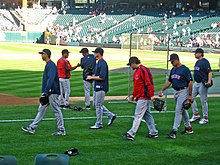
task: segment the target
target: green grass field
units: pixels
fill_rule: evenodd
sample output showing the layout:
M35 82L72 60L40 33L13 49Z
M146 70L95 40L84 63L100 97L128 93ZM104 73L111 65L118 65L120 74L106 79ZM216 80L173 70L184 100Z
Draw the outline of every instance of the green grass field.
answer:
M79 149L80 154L74 157L70 157L70 164L107 164L117 165L132 164L144 165L147 164L157 165L166 164L189 164L216 165L220 163L219 140L220 131L219 108L220 106L219 97L209 99L209 117L210 123L206 125L200 125L193 123L194 135L177 135L177 139L173 140L167 138L166 134L171 131L174 117L174 113L153 113L159 132L159 139L148 139L144 137L148 134L146 124L142 123L133 142L122 139L121 134L127 131L131 126L135 105L126 103L109 104L107 100L105 103L106 107L119 116L115 121L112 126L107 127L107 118L104 118L104 128L99 130L90 130L88 127L94 124L95 120L95 110L87 110L82 112L70 111L63 111L64 117L69 118L75 117L75 119L65 119L65 125L67 132L67 136L59 137L54 137L50 135L56 130L56 124L55 120L49 121L42 121L34 135L30 135L22 131L21 127L29 124L30 122L23 121L17 122L3 122L3 120L14 120L33 119L37 112L38 105L12 106L0 106L0 134L1 140L0 151L0 155L12 155L16 156L19 165L33 165L35 156L40 153L61 153L70 148L75 147ZM0 84L0 93L4 93L24 97L38 97L41 92L41 86L42 74L45 64L37 53L44 48L50 48L52 51L52 58L55 62L60 57L60 53L63 48L68 48L71 52L70 60L71 64L76 64L82 56L78 53L81 48L77 47L58 47L47 45L28 44L6 43L1 43L0 48L0 75L1 79ZM133 51L132 54L138 56L144 64L151 68L166 69L166 52L138 51ZM126 67L129 53L128 50L112 49L105 49L104 57L106 58L110 69L114 69ZM124 73L110 72L110 90L108 95L112 96L123 95L127 95L127 86L128 76ZM81 69L78 69L72 72L71 87L71 96L83 96ZM185 65L192 69L195 61L191 53L179 53ZM161 88L165 81L165 74L154 75L155 90L157 91ZM218 69L219 54L207 54L206 56L211 62L212 69ZM174 104L173 99L168 99L168 110L174 110ZM50 108L45 118L53 118L54 116ZM77 105L84 106L84 102L77 102L72 106ZM184 129L182 123L180 131ZM198 103L200 111L202 106ZM189 110L190 116L193 113ZM89 48L90 51L95 48ZM86 117L94 117L94 118L84 118Z
M0 154L13 155L17 157L19 165L30 165L34 164L34 157L40 153L62 153L69 148L76 147L81 153L74 157L70 157L71 164L144 164L199 164L219 164L220 160L219 145L219 131L220 127L219 118L220 113L217 107L220 107L219 98L212 98L209 100L210 110L210 123L206 125L193 124L194 134L190 135L177 135L177 139L168 139L166 135L172 128L174 113L159 113L153 114L159 133L159 139L149 139L144 137L148 134L146 124L142 123L137 133L135 141L127 141L121 138L121 134L130 129L132 122L132 117L135 105L126 103L122 104L112 104L104 103L108 108L119 116L110 127L106 126L108 121L104 117L104 128L99 130L90 130L88 127L95 123L95 119L65 120L65 126L67 131L67 135L63 137L55 137L51 136L52 132L56 131L56 125L55 120L51 121L43 121L39 126L35 134L31 135L23 132L20 127L28 124L31 122L18 122L0 123L1 127L0 135L1 139ZM13 106L1 107L0 115L2 120L19 119L30 119L34 118L37 111L37 106L30 106ZM75 117L95 117L95 110L88 110L83 112L69 111L63 111L64 117L66 118ZM173 100L169 98L168 103L168 109L174 109ZM45 117L48 118L54 117L50 109ZM84 105L80 101L77 105ZM184 129L182 123L180 131ZM120 118L120 116L128 116L125 118Z

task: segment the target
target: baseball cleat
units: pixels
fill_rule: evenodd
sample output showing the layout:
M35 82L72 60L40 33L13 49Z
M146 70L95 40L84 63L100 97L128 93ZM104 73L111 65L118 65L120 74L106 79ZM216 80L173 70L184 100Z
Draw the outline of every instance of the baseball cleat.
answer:
M35 130L29 126L25 126L21 127L22 130L28 133L33 134L35 133Z
M90 129L100 129L104 127L101 125L96 125L96 124L92 126L91 125Z
M65 105L60 105L60 108L64 108Z
M189 120L191 123L196 121L197 120L201 119L200 118L199 114L198 116L193 115L191 119Z
M122 135L124 139L134 141L134 137L132 136L128 133L123 133Z
M116 118L116 115L113 115L110 119L109 117L108 126L109 126L113 123Z
M64 106L63 109L66 110L71 110L73 109L69 106L71 105L66 105L68 106Z
M182 132L180 133L183 134L193 134L194 132L192 128L193 127L187 127L189 128L184 128L186 129Z
M199 124L208 124L208 119L203 118L203 120L202 118L199 122Z
M58 131L51 134L54 136L65 136L66 134L67 133L63 130Z
M176 138L176 133L178 132L173 130L168 134L167 134L169 138L174 139Z
M159 133L155 134L149 134L145 137L148 138L158 138L159 137L158 134Z
M86 106L85 109L90 110L91 109L90 106Z

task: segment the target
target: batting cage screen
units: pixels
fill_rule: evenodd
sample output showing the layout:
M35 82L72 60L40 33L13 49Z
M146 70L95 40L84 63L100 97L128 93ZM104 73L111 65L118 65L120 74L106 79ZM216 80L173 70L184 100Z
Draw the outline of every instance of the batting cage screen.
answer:
M169 49L170 37L165 33L132 33L130 34L123 34L122 37L122 48L125 49L129 49L129 58L133 56L135 56L140 60L143 65L149 68L153 75L153 77L159 75L163 86L164 84L168 78L168 69ZM133 75L134 71L129 67L128 76L128 97L129 99L131 95L133 90ZM164 47L164 51L156 51L154 50L158 47ZM164 93L164 97L163 98L165 102L165 106L166 108L167 93ZM155 89L155 95L157 95L158 90L157 92Z

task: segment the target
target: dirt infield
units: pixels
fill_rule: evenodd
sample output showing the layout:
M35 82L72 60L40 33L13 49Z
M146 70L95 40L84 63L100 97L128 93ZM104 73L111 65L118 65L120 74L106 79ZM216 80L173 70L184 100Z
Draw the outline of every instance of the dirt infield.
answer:
M29 105L38 104L38 99L36 98L23 98L11 95L5 94L0 94L0 105L3 106L8 106L8 105L12 106L21 105Z
M0 106L14 106L31 105L38 105L39 103L39 98L24 98L11 95L7 94L0 94ZM105 100L126 100L127 96L107 96L106 95ZM70 97L70 104L74 104L76 102L80 101L84 101L84 97ZM220 97L220 94L209 94L208 97ZM170 98L173 98L173 95L169 95L166 97ZM91 99L92 101L92 96Z
M39 104L39 98L24 98L11 95L7 94L0 94L0 106L11 106L28 105L34 105ZM126 96L106 96L105 100L125 100L126 98ZM83 101L84 99L84 97L71 97L70 100L70 104L74 104L72 103L79 101Z

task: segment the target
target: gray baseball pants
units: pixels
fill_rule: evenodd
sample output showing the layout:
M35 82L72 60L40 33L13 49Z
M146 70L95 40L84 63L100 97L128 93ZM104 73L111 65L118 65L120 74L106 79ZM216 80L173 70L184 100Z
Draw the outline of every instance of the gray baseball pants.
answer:
M60 90L61 93L60 98L60 105L63 105L68 106L69 104L70 88L70 80L68 79L59 78Z
M149 134L153 135L158 134L158 130L155 128L155 124L154 119L151 113L150 106L151 101L149 100L138 100L136 106L132 128L128 131L129 134L134 137L138 129L141 122L142 118L144 119L148 127L149 133Z
M116 115L114 114L107 109L103 104L105 96L105 91L97 91L99 92L94 92L94 100L96 111L96 118L97 116L96 124L97 126L101 126L103 125L102 120L102 114L106 114L104 115L108 116L109 120L112 116Z
M57 127L58 131L60 130L64 131L65 130L64 126L64 122L62 113L59 107L59 95L55 94L51 94L49 97L49 104L42 106L40 103L38 110L38 112L34 120L29 126L34 129L36 129L39 124L45 115L49 107L49 105L51 105L53 112L56 118L57 123Z
M84 88L85 102L85 106L90 106L90 89L92 88L93 90L94 86L94 81L89 81L83 80L84 84ZM94 90L93 92L93 101L94 99ZM93 103L94 105L94 100Z
M208 118L208 102L207 104L208 96L207 98L208 92L208 88L203 85L203 83L199 83L195 82L193 85L193 89L192 93L193 101L192 108L193 114L197 114L199 113L196 101L196 97L199 93L200 97L200 99L202 107L203 116L204 118Z
M188 98L189 94L188 88L178 91L175 91L174 93L174 97L176 105L174 122L173 126L173 130L176 131L178 131L180 125L182 120L183 120L184 124L186 128L191 127L191 125L189 121L189 116L188 111L182 108L183 106L183 102Z

